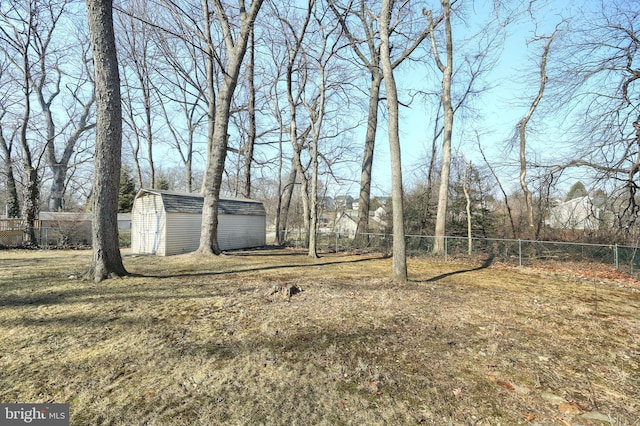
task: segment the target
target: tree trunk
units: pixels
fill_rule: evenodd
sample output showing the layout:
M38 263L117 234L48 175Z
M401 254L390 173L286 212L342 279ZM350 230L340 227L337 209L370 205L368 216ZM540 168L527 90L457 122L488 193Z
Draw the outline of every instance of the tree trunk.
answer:
M248 107L249 129L247 141L243 151L244 159L244 164L242 196L246 198L251 198L251 186L252 182L251 175L251 168L253 161L254 149L257 136L256 121L256 106L255 79L255 75L254 71L255 67L255 39L253 29L251 29L250 36L249 62L247 71L248 75Z
M277 229L278 235L278 245L284 245L285 241L283 232L287 230L287 226L289 210L297 176L297 170L293 164L289 174L288 179L282 192L279 196L281 199L278 217L279 221Z
M93 253L92 263L87 275L97 283L113 275L123 276L128 274L123 264L119 244L117 221L118 197L121 163L122 129L122 117L119 72L116 52L111 0L87 0L87 12L94 62L96 102L96 137L93 188L93 224L92 231Z
M435 254L440 254L444 253L444 246L450 172L451 160L451 144L454 114L451 98L451 93L453 62L453 50L452 33L450 17L451 7L449 0L442 0L445 27L446 49L446 65L441 62L438 54L435 42L435 38L432 34L432 47L434 51L434 56L437 62L439 68L443 74L442 83L442 102L444 123L443 124L442 167L441 171L435 231L435 238L433 252Z
M7 191L7 208L6 213L9 218L15 218L20 217L20 209L19 200L15 177L12 164L11 153L12 149L11 144L8 143L4 137L3 130L0 126L0 147L2 151L4 159L4 164L5 184Z
M66 164L54 163L50 165L53 176L52 175L51 191L48 205L49 211L57 212L63 210L63 201L65 181L67 172Z
M228 142L228 119L232 97L232 93L238 78L236 74L235 83L225 83L225 87L220 90L218 94L212 143L208 157L208 162L203 183L204 204L203 204L201 237L198 252L205 254L213 254L217 255L221 253L217 238L219 196L221 189Z
M471 162L469 162L463 157L464 162L465 161L466 165L463 178L463 191L465 196L466 202L467 229L468 249L468 255L471 256L472 252L472 229L471 206L470 189L469 178L469 174L471 167Z
M40 182L37 170L32 168L28 168L26 173L27 175L27 182L24 190L23 215L25 219L25 225L26 245L37 245L37 238L35 232L35 226L39 211L39 200Z
M381 62L386 88L389 117L389 139L392 175L393 238L393 265L392 278L394 282L402 284L407 282L407 269L404 224L403 193L401 159L399 132L399 112L397 91L390 56L389 33L389 23L391 15L391 0L383 0L380 19L380 37L381 41L380 50Z
M520 174L520 184L524 194L527 213L528 230L527 237L534 238L534 226L533 201L532 194L528 187L526 179L527 173L526 148L526 128L544 94L547 79L546 72L546 67L547 59L551 44L555 35L555 31L549 38L544 48L540 65L540 80L538 93L533 101L527 114L518 124L518 130L520 143L519 148Z
M204 201L203 206L201 235L199 247L197 252L204 254L217 254L221 252L217 239L218 215L218 207L227 150L228 138L227 134L231 102L237 85L240 70L247 47L249 35L263 0L252 0L249 12L241 8L240 14L241 26L235 40L232 34L231 25L220 1L216 0L214 3L216 8L215 15L219 22L224 38L228 60L223 79L222 87L219 91L214 117L208 117L214 120L213 133L210 142L207 164L203 186ZM213 61L213 54L209 52L210 56L208 60ZM208 20L208 12L204 18ZM208 48L213 49L212 44Z
M376 71L372 73L372 81L369 90L369 104L366 135L361 174L358 213L358 222L356 232L357 245L362 245L363 241L361 234L369 232L368 224L370 205L372 171L372 167L375 148L375 142L378 118L378 114L379 94L383 75Z

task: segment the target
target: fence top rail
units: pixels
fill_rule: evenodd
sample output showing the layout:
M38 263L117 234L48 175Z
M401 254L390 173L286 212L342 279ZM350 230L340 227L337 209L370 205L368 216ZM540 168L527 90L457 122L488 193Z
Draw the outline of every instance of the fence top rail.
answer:
M470 239L477 241L513 242L545 244L568 245L584 246L605 247L612 248L616 247L636 250L640 250L640 247L634 246L619 245L614 243L607 244L605 243L584 243L576 242L554 241L536 240L516 239L492 238L477 237L473 237ZM404 237L421 238L436 238L435 236L418 234L408 234ZM393 234L373 233L364 233L360 235L379 236L393 236ZM458 236L445 236L444 239L453 239L468 240L468 237Z

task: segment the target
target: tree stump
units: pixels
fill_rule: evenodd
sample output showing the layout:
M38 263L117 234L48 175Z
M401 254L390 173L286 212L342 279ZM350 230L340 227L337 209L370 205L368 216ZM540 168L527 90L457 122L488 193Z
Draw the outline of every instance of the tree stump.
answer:
M288 300L294 295L299 293L303 291L297 284L293 283L280 283L282 284L277 284L270 289L265 296L271 301L273 301L273 298L279 296L284 298Z

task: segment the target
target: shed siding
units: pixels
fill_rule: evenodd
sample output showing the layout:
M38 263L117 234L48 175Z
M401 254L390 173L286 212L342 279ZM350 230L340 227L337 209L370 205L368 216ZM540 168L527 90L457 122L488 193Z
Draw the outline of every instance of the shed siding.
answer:
M165 225L166 219L161 197L153 194L149 194L136 199L132 213L132 253L155 254L162 254L165 250Z
M243 248L264 246L266 243L266 236L265 232L266 226L266 216L230 215L219 215L218 232L218 243L221 250L227 250Z
M201 215L192 213L167 213L166 249L162 255L172 255L190 252L194 251L198 248L201 231Z

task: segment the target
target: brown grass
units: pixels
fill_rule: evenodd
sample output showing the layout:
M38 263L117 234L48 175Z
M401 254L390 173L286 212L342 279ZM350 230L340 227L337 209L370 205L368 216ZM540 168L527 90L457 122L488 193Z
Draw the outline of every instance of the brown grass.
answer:
M413 259L409 263L411 284L396 287L388 281L392 261L371 255L330 254L312 261L296 250L233 253L211 259L187 255L164 258L125 256L125 266L137 276L97 284L76 279L88 265L91 253L75 251L0 251L0 402L70 402L72 424L159 425L267 424L331 425L350 424L509 425L640 425L640 294L632 281L588 278L551 271L478 266ZM275 286L297 284L303 291L290 297L274 292Z

